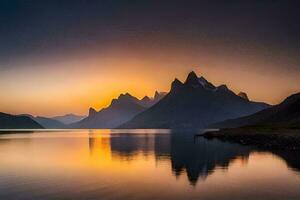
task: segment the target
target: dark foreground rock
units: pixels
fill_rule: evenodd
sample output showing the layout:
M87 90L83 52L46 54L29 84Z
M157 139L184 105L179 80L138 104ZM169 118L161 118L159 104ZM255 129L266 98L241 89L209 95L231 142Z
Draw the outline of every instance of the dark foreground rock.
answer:
M206 132L200 135L208 139L217 138L224 141L236 142L245 145L251 145L263 148L282 149L288 149L293 150L300 149L300 129L277 128L255 127L244 127L240 128L228 129L223 129L216 131Z

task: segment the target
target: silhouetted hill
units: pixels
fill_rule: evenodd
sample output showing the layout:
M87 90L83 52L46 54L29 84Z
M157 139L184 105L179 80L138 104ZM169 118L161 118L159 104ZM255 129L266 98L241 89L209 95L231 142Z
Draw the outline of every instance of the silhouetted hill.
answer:
M165 92L160 92L156 91L153 97L154 98L151 98L147 96L146 96L140 100L139 101L138 103L144 107L148 108L152 106L162 99L167 93Z
M42 125L44 128L49 129L62 129L67 128L67 125L64 124L58 121L51 118L44 117L40 116L35 117L29 114L22 114L18 116L25 116L29 117L33 120Z
M152 99L150 97L146 96L141 99L139 104L143 106L144 107L150 107L152 104Z
M52 117L52 119L59 121L65 124L69 124L77 122L85 118L87 116L83 116L72 114L65 114L67 115L59 116Z
M175 79L172 84L170 92L156 104L138 115L128 122L119 127L124 128L203 128L209 125L209 124L228 119L249 115L268 107L270 105L263 103L253 102L239 96L227 88L226 84L217 87L208 81L203 77L198 78L194 72L190 72L184 84L177 79Z
M140 104L138 99L134 97L127 93L125 94L121 94L117 99L113 99L111 103L108 107L103 109L98 112L92 108L90 108L88 117L87 117L80 121L76 123L70 124L74 128L113 128L127 121L137 114L144 110L146 108L141 105Z
M134 116L157 103L166 93L160 92L162 93L156 92L153 98L146 96L140 100L138 98L134 97L128 93L120 95L117 99L113 99L111 103L108 107L103 109L98 112L94 109L90 107L88 117L87 117L76 123L70 125L71 128L114 128L126 122L134 117Z
M235 119L228 120L214 124L213 123L212 127L225 128L231 128L252 125L277 126L286 127L292 126L296 126L300 127L300 93L292 95L288 97L281 103L248 116Z
M45 117L38 116L36 117L32 118L44 127L48 129L62 129L67 128L67 125L62 123L62 122L59 121L54 119Z
M43 129L44 127L38 123L27 116L17 116L4 113L1 113L0 111L0 129Z

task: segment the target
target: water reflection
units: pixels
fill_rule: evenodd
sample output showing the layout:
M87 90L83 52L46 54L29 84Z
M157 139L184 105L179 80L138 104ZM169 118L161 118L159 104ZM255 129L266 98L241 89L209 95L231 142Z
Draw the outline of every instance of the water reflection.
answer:
M186 174L191 185L195 185L200 180L204 180L218 168L226 170L232 161L237 160L237 159L243 163L247 163L249 156L252 152L264 152L264 150L254 148L254 147L224 142L217 140L208 140L201 138L197 138L193 137L193 134L181 132L173 132L170 134L125 134L121 133L97 137L91 133L89 139L89 146L91 154L101 157L108 156L112 159L126 161L128 162L136 160L138 155L142 155L145 159L152 155L155 157L156 162L165 161L167 160L170 164L174 176L178 177ZM299 152L293 151L267 151L280 157L287 162L290 168L300 171L300 156ZM98 151L98 155L94 153Z
M300 173L300 151L298 150L292 151L276 150L272 150L274 151L269 151L276 155L280 157L287 162L288 166L293 170Z
M203 180L210 174L213 172L216 167L221 167L226 169L231 161L237 158L243 159L247 159L250 153L251 149L250 147L241 146L236 144L231 144L225 143L218 141L208 141L203 139L199 139L193 140L193 137L184 137L179 134L175 134L170 137L171 148L170 155L171 157L172 169L178 177L184 171L186 171L189 180L191 184L195 185L200 176L201 180Z
M22 133L6 135L0 135L0 199L113 199L143 199L147 200L156 199L208 199L213 200L228 199L271 199L300 199L300 175L294 172L300 169L299 160L299 152L271 151L214 140L209 141L202 138L194 138L192 133L157 130L80 130L76 131L38 132L26 134Z

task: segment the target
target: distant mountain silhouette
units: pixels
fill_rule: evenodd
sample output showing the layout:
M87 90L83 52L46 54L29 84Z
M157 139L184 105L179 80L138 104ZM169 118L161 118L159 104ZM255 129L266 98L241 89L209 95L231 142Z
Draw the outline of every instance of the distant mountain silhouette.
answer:
M36 117L29 114L23 114L18 116L25 116L29 117L33 120L42 125L44 128L49 129L62 129L67 128L67 126L59 121L54 119L45 117L39 116Z
M147 108L152 106L162 99L167 93L165 92L160 92L156 91L153 98L151 98L147 96L146 96L139 101L139 104L142 105L142 106Z
M244 126L251 125L262 125L287 126L291 127L296 126L300 127L300 93L292 95L288 97L281 103L248 116L235 119L228 120L214 124L213 123L212 127L227 128L231 128Z
M203 77L198 77L194 72L190 72L185 82L183 83L176 79L172 83L170 92L156 104L138 115L128 122L120 126L120 128L202 128L206 127L210 124L227 119L235 118L248 115L269 107L267 103L254 102L239 96L227 88L226 84L217 87L208 81Z
M87 116L83 116L72 114L65 114L67 115L59 116L52 117L52 119L59 121L65 124L69 124L77 122L85 118Z
M27 116L20 116L12 115L0 112L0 129L43 129L44 127L38 123Z
M152 103L152 99L150 97L146 96L141 99L139 104L143 106L144 107L150 107Z
M87 117L76 123L69 125L73 128L114 128L126 122L139 113L143 111L147 108L153 105L163 97L164 93L160 93L156 92L158 94L151 98L147 97L147 96L140 100L133 96L128 93L120 95L117 99L113 99L111 103L108 107L103 109L98 112L94 108L90 108L88 117Z
M48 129L62 129L67 128L67 126L61 122L57 120L50 118L38 116L36 117L32 118L44 127Z

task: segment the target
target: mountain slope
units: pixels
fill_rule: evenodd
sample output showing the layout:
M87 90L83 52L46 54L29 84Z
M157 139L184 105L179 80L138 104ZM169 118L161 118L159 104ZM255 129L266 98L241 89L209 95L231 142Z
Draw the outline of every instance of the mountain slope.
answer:
M38 123L44 127L44 128L49 129L60 129L67 128L67 125L64 124L58 121L51 118L39 116L36 117L29 114L22 114L17 116L23 116L30 117L30 118Z
M98 112L91 108L90 107L89 116L80 121L76 123L71 124L72 129L73 128L114 128L131 119L132 117L146 109L140 104L140 100L134 97L127 93L125 94L121 94L117 99L113 99L109 107L103 109Z
M287 126L300 126L300 93L296 93L286 98L283 102L279 104L263 110L254 114L248 116L235 119L228 120L214 124L213 123L212 127L225 128L232 128L250 125L264 125Z
M59 116L52 117L52 119L59 121L62 123L67 124L69 124L77 122L85 118L87 116L83 116L72 114L65 114L67 115Z
M43 126L42 126L38 123L27 116L17 116L4 113L1 113L0 111L0 129L43 129Z
M138 104L142 105L144 107L148 108L152 106L162 99L167 93L165 92L160 92L156 91L153 97L154 98L151 98L147 96L146 96L140 100L139 99Z
M66 125L59 121L54 119L45 117L38 116L36 117L31 118L40 124L44 127L48 129L60 129L67 128L67 125Z
M117 99L113 99L111 103L108 107L103 109L98 112L94 109L90 108L88 117L87 117L76 123L69 124L71 128L115 128L128 121L134 117L134 116L155 104L162 98L167 94L163 92L157 92L157 90L152 98L146 96L140 100L133 96L128 93L120 95Z
M170 92L156 104L145 111L139 114L127 123L123 124L120 128L203 128L212 123L227 119L248 115L257 112L269 106L264 103L259 103L250 101L235 94L235 93L228 89L226 85L222 85L218 87L209 82L203 77L198 77L194 72L190 72L184 84L177 79L173 81Z

